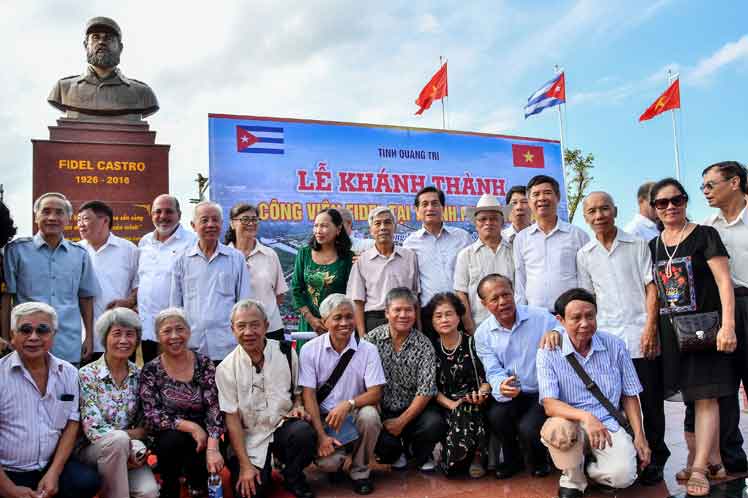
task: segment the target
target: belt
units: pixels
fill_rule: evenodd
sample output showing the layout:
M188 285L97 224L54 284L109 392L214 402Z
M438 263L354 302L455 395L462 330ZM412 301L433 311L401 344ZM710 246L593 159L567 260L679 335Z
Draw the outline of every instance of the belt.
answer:
M734 293L735 297L748 297L748 288L744 287L737 287L735 288L734 289Z

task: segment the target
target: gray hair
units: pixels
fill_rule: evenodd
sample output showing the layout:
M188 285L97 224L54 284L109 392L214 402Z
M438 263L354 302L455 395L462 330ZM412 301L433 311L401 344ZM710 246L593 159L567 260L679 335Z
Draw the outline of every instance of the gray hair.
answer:
M390 216L394 224L396 224L396 218L394 214L390 208L386 206L379 206L370 210L368 217L368 222L370 226L372 225L375 217L381 214L386 213Z
M12 309L10 319L10 329L15 331L18 325L18 321L22 318L33 314L40 313L46 314L50 319L52 323L52 327L55 332L59 327L58 316L55 309L47 303L30 301L17 305Z
M221 205L215 202L205 200L207 201L202 201L195 205L193 213L193 222L197 220L197 215L199 208L204 207L211 207L217 210L219 214L221 221L223 221L223 209Z
M344 223L351 224L353 223L353 216L352 212L347 208L342 206L341 207L337 207L333 208L336 209L339 213Z
M601 195L607 198L610 202L613 207L617 206L616 205L612 195L607 192L603 191L592 191L585 196L582 205L584 207L589 198L594 195Z
M164 309L157 314L154 321L154 329L157 335L161 326L166 320L174 318L181 320L188 330L192 330L184 312L183 309L176 307L170 307Z
M262 317L264 322L268 322L268 316L266 311L262 303L256 300L252 299L245 299L239 301L233 305L230 315L230 320L233 325L235 314L240 310L245 310L256 309L260 313Z
M343 305L348 305L355 309L353 301L344 294L339 293L335 293L327 296L322 302L319 307L320 316L323 321L332 314L334 310Z
M169 194L161 194L154 198L153 204L154 203L160 198L165 198L171 200L174 206L174 208L177 212L181 214L181 210L179 201L177 197Z
M44 199L52 197L57 198L63 201L65 213L66 213L68 217L72 217L73 213L73 209L72 205L65 195L61 193L57 192L48 192L43 194L33 202L33 211L36 216L40 208L41 203Z
M94 327L95 336L100 337L101 344L106 351L107 338L111 328L116 325L127 328L135 329L137 337L136 347L140 343L142 336L142 323L137 313L128 308L121 307L117 307L106 311L96 320Z
M389 309L390 305L397 300L406 300L412 304L417 311L419 303L418 298L412 290L406 287L397 287L390 290L387 294L385 298L385 309Z

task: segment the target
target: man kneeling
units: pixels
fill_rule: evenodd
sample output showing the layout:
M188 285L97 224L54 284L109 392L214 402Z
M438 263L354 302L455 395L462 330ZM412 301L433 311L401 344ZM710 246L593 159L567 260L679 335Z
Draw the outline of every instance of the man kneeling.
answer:
M303 388L304 405L310 416L318 437L318 453L317 464L323 471L336 472L342 469L347 448L353 452L349 474L353 482L353 489L358 494L370 494L373 490L370 475L369 463L374 461L374 451L382 426L376 406L381 401L382 387L386 381L377 348L369 342L359 338L355 331L354 302L342 294L332 294L325 298L319 307L321 318L328 332L307 343L302 350L299 383Z
M590 293L582 289L571 289L560 296L554 305L557 318L563 327L561 348L554 350L540 349L537 354L537 372L541 402L549 418L541 429L541 439L548 448L555 465L563 471L558 494L559 498L580 498L588 485L585 473L585 454L594 458L587 464L587 474L595 482L613 488L625 488L633 484L637 476L637 454L643 469L649 462L651 453L643 431L638 393L642 391L633 363L622 340L608 333L596 330L596 301ZM599 389L597 396L587 388L580 374L589 376ZM622 404L626 419L617 408ZM610 402L609 410L605 405L606 400Z
M225 413L227 430L235 456L229 459L228 466L231 472L233 486L241 497L262 498L266 496L272 481L271 454L283 463L284 486L296 497L309 498L314 497L302 470L313 461L317 439L302 405L298 380L298 358L288 344L265 338L269 324L264 307L257 301L246 299L234 304L231 313L231 328L239 344L217 367L216 374L220 408Z

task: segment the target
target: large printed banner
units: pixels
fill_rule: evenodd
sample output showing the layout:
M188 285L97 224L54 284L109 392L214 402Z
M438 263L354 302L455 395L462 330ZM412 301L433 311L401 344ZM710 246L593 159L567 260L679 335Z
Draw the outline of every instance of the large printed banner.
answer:
M415 192L427 185L435 185L446 193L445 220L472 230L464 208L476 203L481 194L488 193L497 196L503 205L506 192L514 185L524 185L533 175L544 174L554 177L563 185L559 142L550 140L464 132L291 119L209 114L209 130L211 198L223 206L226 214L233 203L243 201L256 205L262 222L260 236L277 248L294 248L305 242L311 234L311 224L319 210L332 206L346 206L354 213L356 236L368 236L367 216L370 209L379 205L390 205L399 220L399 241L410 231L419 227L413 204ZM566 218L566 193L562 187L561 213Z

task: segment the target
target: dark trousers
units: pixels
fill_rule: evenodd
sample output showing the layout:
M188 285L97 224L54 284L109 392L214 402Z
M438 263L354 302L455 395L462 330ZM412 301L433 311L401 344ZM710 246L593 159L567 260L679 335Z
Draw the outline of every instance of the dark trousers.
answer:
M662 372L662 360L660 356L652 360L644 358L633 359L633 363L644 390L639 395L642 412L644 428L648 444L652 453L651 465L663 470L667 460L670 456L670 452L665 442L665 433L666 427L664 409L664 388Z
M399 437L391 435L383 426L376 445L375 452L381 462L387 464L393 463L409 448L418 467L431 458L435 444L441 440L447 429L447 425L442 416L438 407L432 402L416 417L405 427ZM382 415L382 421L396 417L401 414L384 411Z
M516 398L506 402L498 402L492 398L488 401L487 416L489 428L501 441L504 457L504 462L509 465L523 465L523 448L529 465L534 468L543 464L547 461L547 451L545 447L540 441L540 430L546 419L546 415L542 406L538 402L538 393L520 393Z
M65 498L93 498L99 490L100 486L100 479L96 468L82 463L71 457L66 463L60 475L58 482L59 491L56 497ZM5 470L5 475L17 486L21 486L36 490L38 484L45 474L45 471L14 472Z
M155 451L158 461L158 465L162 480L160 498L178 498L180 494L180 486L179 479L182 474L187 478L187 482L194 488L203 489L207 483L208 474L206 464L206 454L204 449L201 453L196 452L196 443L189 433L174 430L168 430L157 433L156 438Z
M277 330L269 332L266 333L266 337L267 339L271 339L279 341L285 340L285 330L286 329L282 328Z
M365 311L365 327L367 333L379 326L387 323L387 318L386 318L384 310L374 310L370 311Z
M314 459L317 449L317 436L312 426L306 421L295 419L291 419L275 430L272 443L267 454L264 466L260 469L261 475L261 482L252 498L265 498L272 487L272 471L271 454L284 464L282 471L286 485L291 486L305 479L303 471ZM239 474L239 460L234 456L228 460L228 466L231 473L232 487L235 490Z

